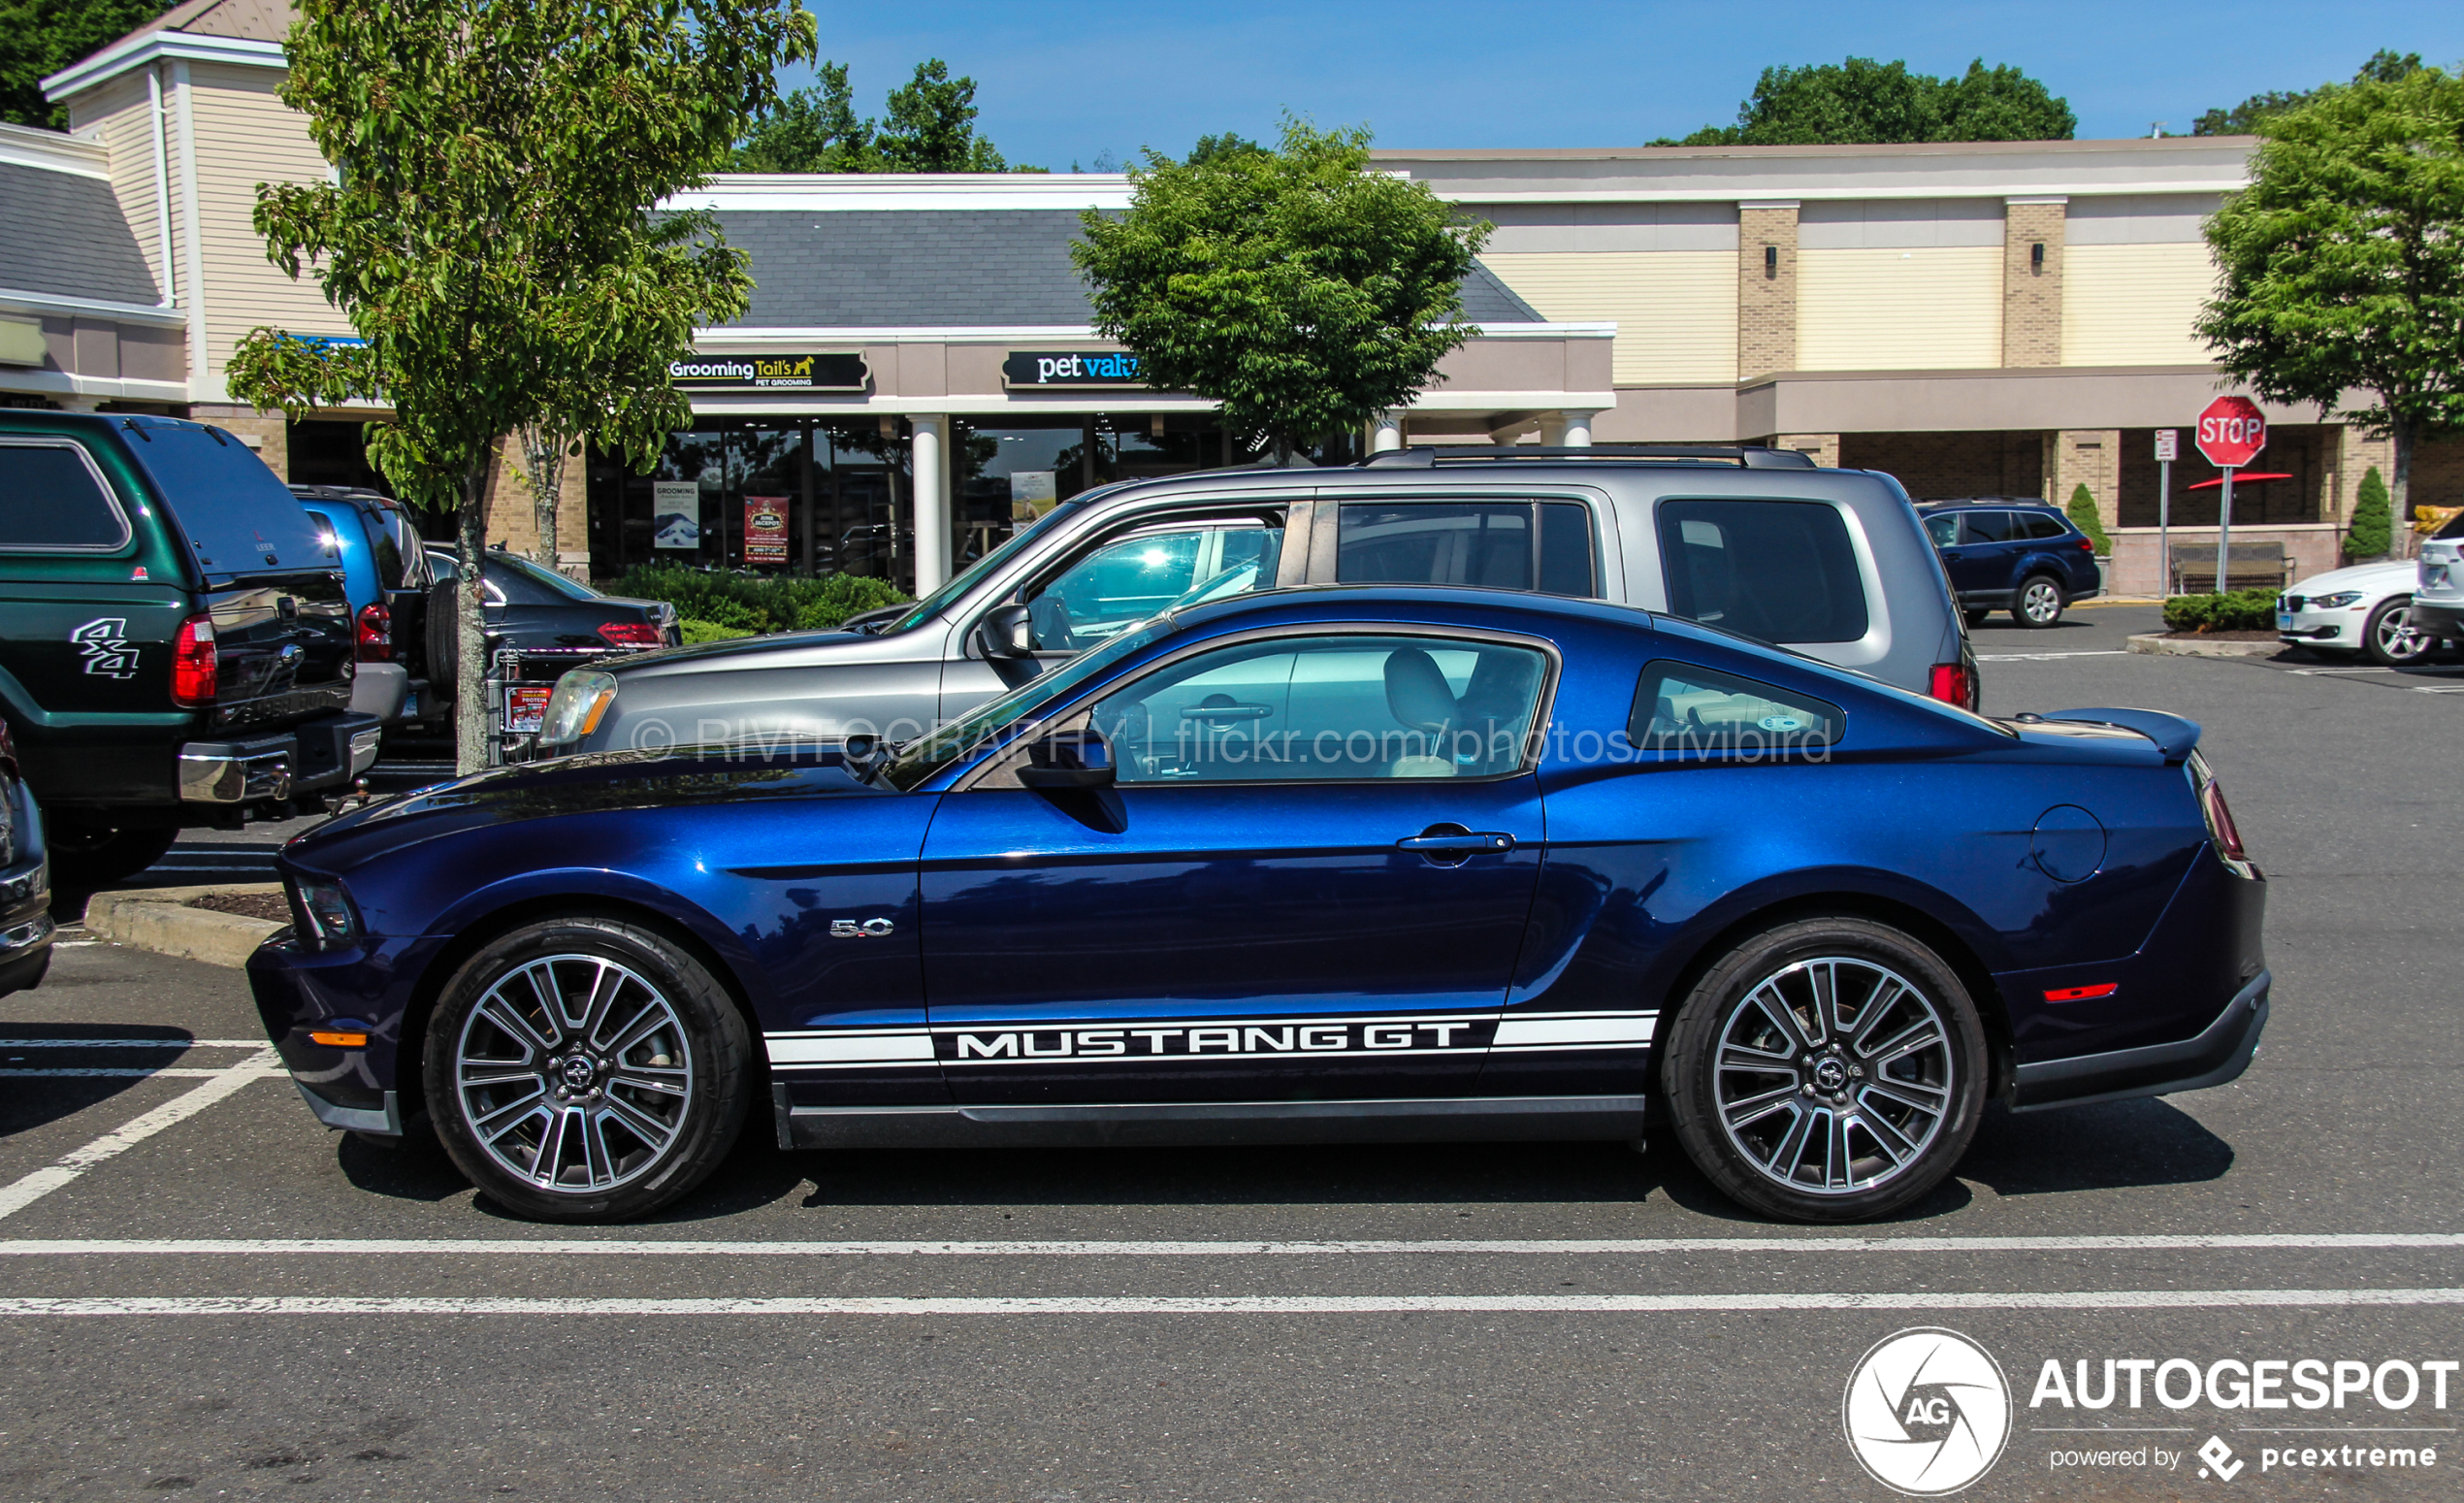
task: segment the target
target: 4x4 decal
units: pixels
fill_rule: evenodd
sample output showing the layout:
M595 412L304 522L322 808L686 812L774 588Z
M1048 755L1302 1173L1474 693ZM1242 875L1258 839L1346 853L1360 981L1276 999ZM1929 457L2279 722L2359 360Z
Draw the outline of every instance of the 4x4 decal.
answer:
M127 627L126 618L99 618L74 629L69 635L69 640L77 644L84 658L83 670L86 674L125 679L135 676L138 665L138 651L126 640Z

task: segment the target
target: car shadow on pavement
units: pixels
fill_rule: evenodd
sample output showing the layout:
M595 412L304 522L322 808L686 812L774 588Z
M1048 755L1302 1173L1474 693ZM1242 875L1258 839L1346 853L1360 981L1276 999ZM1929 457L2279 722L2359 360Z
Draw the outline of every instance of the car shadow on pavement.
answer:
M2003 1196L2203 1183L2222 1178L2236 1161L2233 1148L2191 1117L2160 1098L2141 1098L2017 1114L1997 1105L1989 1108L1958 1175L1984 1185Z
M13 1021L0 1026L0 1068L8 1071L103 1069L142 1071L160 1068L177 1062L195 1036L185 1029L117 1024L81 1024ZM120 1095L152 1076L146 1073L123 1074L14 1076L0 1092L0 1140L75 1115ZM113 1045L86 1049L71 1046L13 1047L12 1040L68 1040L87 1038L113 1041ZM164 1040L162 1048L128 1048L124 1040Z

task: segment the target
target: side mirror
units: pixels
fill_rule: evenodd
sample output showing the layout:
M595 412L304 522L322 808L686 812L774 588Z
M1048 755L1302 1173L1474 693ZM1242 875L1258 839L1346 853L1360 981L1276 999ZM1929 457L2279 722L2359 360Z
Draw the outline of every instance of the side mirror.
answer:
M1112 749L1100 734L1091 729L1053 733L1028 746L1029 762L1018 769L1019 780L1027 787L1061 789L1092 789L1112 786L1117 776Z
M1000 659L1031 658L1035 649L1033 630L1029 607L1023 604L1006 604L995 608L985 617L978 628L979 643L987 657Z

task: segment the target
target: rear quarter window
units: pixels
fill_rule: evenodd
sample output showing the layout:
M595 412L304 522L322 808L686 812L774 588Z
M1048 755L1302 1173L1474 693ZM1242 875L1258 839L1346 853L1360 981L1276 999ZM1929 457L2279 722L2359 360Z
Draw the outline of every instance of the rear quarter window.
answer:
M125 545L132 536L127 518L83 449L68 440L0 440L0 550L51 552L109 552Z
M1657 518L1670 613L1777 644L1855 641L1867 633L1868 609L1852 541L1839 509L1826 503L1786 500L1673 499L1660 502Z
M1842 737L1846 717L1838 705L1747 678L1672 660L1647 662L1639 677L1626 735L1637 750L1746 756L1829 747Z
M2049 514L2038 512L2017 514L2018 518L2024 525L2026 538L2032 539L2055 539L2067 536L2070 530L2062 521Z

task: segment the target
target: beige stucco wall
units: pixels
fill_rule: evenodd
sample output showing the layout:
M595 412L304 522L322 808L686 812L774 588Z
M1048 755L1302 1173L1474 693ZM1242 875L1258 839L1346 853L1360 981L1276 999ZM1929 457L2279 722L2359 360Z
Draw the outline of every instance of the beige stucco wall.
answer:
M1480 259L1510 288L1551 322L1615 322L1621 332L1614 350L1613 376L1618 383L1735 380L1737 362L1735 253L1726 250L1489 253Z
M1873 246L1799 249L1798 278L1798 370L1991 369L2001 364L2001 315L2003 300L2003 249L1997 245Z
M2204 243L2071 245L2066 248L2062 299L2062 364L2074 366L2156 365L2206 362L2212 354L2190 328L2218 275Z

